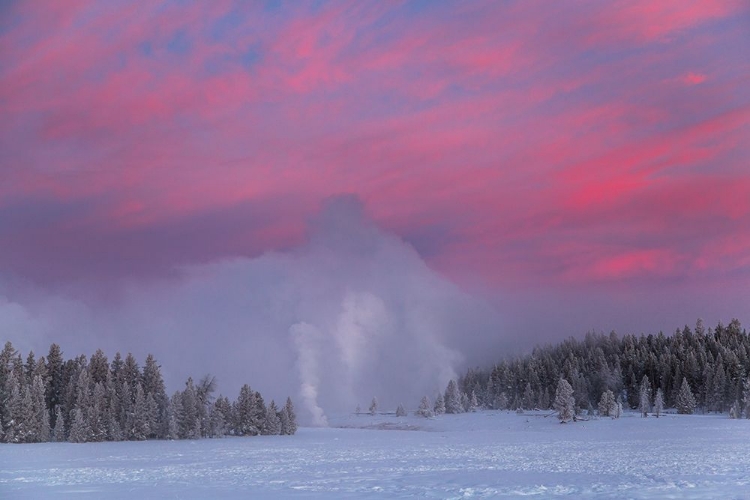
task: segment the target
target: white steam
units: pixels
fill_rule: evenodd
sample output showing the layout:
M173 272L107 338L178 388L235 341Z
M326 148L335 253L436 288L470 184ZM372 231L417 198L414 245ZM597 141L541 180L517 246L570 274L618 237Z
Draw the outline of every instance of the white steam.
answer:
M320 382L318 361L320 356L318 351L321 341L321 334L317 328L307 323L302 322L292 325L290 332L297 350L298 359L297 363L300 379L300 392L305 408L310 412L312 425L319 426L327 426L327 420L323 410L318 403L318 389Z
M179 281L132 285L114 302L32 296L0 303L0 327L19 348L45 355L51 342L59 343L68 357L102 348L111 357L115 351L132 352L142 361L149 351L161 362L168 387L179 389L189 375L216 374L221 390L233 398L246 381L270 399L282 400L289 394L301 404L302 422L326 425L326 411L350 411L358 404L365 406L375 395L383 407L416 406L423 395L434 396L460 369L466 354L479 351L483 342L497 331L494 316L482 303L470 297L428 267L413 248L395 236L377 228L364 214L361 202L349 196L330 200L311 224L308 242L294 251L233 259L187 268Z

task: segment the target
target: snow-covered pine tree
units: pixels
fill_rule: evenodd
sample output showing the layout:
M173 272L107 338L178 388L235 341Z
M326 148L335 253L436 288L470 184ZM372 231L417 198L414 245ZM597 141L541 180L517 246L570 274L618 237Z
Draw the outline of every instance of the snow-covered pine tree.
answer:
M62 399L64 392L63 367L64 363L61 350L59 345L53 343L50 347L46 360L48 379L45 389L45 398L46 406L50 412L50 420L51 426L56 427L56 417L57 407L62 404Z
M74 443L86 443L90 434L90 430L87 423L82 410L79 408L75 408L72 413L72 421L68 437L68 441Z
M558 413L558 417L562 424L574 419L575 413L575 401L573 397L573 389L567 380L563 378L560 378L557 387L553 407Z
M290 421L288 411L285 405L280 410L278 414L280 423L280 435L290 435Z
M369 413L374 416L377 412L378 406L378 402L376 397L373 397L369 409Z
M280 419L278 415L278 409L273 399L266 409L265 421L264 422L262 432L263 435L279 435L281 432L281 423Z
M171 398L167 407L167 439L172 440L180 439L180 426L179 424L182 419L182 408L181 393L177 390Z
M105 388L101 382L96 382L94 385L89 410L85 413L88 413L88 421L91 428L91 432L90 441L103 441L107 439L108 430L107 422L105 418L106 408Z
M256 406L255 392L246 384L241 387L240 393L236 402L236 431L237 435L257 435L259 430L254 421L254 414Z
M145 363L143 370L143 388L147 398L147 405L149 394L153 399L156 405L155 420L150 410L150 422L151 437L159 439L165 438L168 432L168 424L166 414L168 399L163 378L161 374L160 367L152 354L148 354Z
M55 424L53 432L52 437L55 442L62 442L66 441L65 426L63 413L60 404L55 409Z
M253 411L253 418L252 416L253 426L258 430L257 434L261 434L266 419L267 411L264 400L261 394L256 390Z
M741 406L739 402L740 401L735 401L731 407L730 408L729 415L730 419L736 419L741 418Z
M153 393L148 393L146 397L146 410L145 419L149 431L146 439L160 439L162 434L160 428L162 424L160 416L161 414L157 403L154 397Z
M446 411L445 401L443 395L439 393L436 398L435 403L433 409L435 415L438 416L444 414Z
M746 418L750 418L750 375L744 379L743 384L743 390L744 412Z
M21 390L20 384L18 378L15 373L11 371L7 377L6 384L7 403L5 412L4 433L4 438L7 443L19 443L24 442L27 434L25 416L27 412L24 406L24 395ZM10 343L6 342L6 349Z
M296 413L294 409L294 406L290 397L288 397L285 404L285 409L289 419L288 430L288 435L294 435L297 430L297 426Z
M358 403L355 409L355 414L358 415L361 413L361 407Z
M217 407L216 402L210 407L209 418L209 437L214 438L220 438L226 435L227 431L227 426L226 419L220 407Z
M611 390L608 389L602 393L602 395L598 405L598 411L600 416L607 416L614 417L616 402L614 394Z
M403 404L399 404L396 410L396 416L399 417L404 417L407 415L406 411L403 406Z
M469 410L470 403L468 395L464 392L460 392L461 410L461 412L468 412Z
M479 404L476 395L475 391L472 390L471 395L469 399L469 404L468 411L471 412L476 412L478 408Z
M535 409L534 408L535 395L530 383L527 382L522 398L522 404L524 409L529 410Z
M197 408L203 436L208 436L209 423L208 421L209 415L209 410L213 401L213 394L216 388L216 378L209 374L201 378L195 388L198 402ZM259 428L265 418L265 407L259 393L257 395L260 400L262 408L256 412L256 419L259 423Z
M139 381L136 386L136 394L133 408L127 428L128 432L128 439L137 441L146 440L150 432L148 421L148 415L146 398L141 384Z
M695 407L695 398L689 385L686 378L683 378L682 382L676 401L676 407L679 414L692 414Z
M433 414L430 403L429 398L425 395L422 399L419 406L417 411L414 413L418 416L421 416L427 418L431 417Z
M658 388L654 400L653 410L655 417L659 418L664 408L664 400L662 388Z
M639 392L639 409L642 417L647 417L650 410L651 389L651 385L647 375L644 375L640 385Z
M463 412L463 408L461 402L461 394L455 381L456 380L450 380L446 388L444 397L445 403L445 412L449 414L457 414Z
M200 428L200 421L198 417L198 402L192 377L189 377L184 391L182 391L181 398L182 405L180 419L178 421L180 436L183 439L197 439L201 437Z
M33 415L33 442L44 442L49 441L51 432L50 425L49 413L46 407L45 389L45 385L43 381L42 376L37 374L32 376L31 403L31 411Z

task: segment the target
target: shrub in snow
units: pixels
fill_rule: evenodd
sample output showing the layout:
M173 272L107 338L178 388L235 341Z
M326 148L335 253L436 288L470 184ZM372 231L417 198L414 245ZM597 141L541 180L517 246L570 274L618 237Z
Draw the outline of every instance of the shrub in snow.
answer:
M399 417L405 417L407 413L406 412L402 404L399 404L396 410L396 416Z
M558 412L558 417L562 424L574 418L574 405L573 390L568 381L563 378L561 378L558 383L555 396L555 400L552 407Z

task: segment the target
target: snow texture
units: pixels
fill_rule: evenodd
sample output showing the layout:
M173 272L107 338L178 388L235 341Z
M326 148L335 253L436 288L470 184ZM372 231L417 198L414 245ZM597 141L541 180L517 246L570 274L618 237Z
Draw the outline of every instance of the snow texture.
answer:
M389 415L332 416L329 428L301 428L296 436L211 439L195 441L158 441L78 444L52 443L0 446L0 498L7 500L56 498L182 498L502 498L534 497L601 498L748 498L750 490L750 456L747 445L750 440L750 420L732 420L723 415L665 415L661 418L641 419L637 413L627 413L617 420L606 418L560 425L555 416L483 411L430 419L414 416L399 418Z

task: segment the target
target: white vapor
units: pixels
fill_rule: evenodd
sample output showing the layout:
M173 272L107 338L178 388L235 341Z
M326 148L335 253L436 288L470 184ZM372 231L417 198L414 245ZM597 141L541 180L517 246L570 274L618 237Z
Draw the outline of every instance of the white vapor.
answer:
M325 426L326 412L352 410L358 403L365 407L375 395L385 409L401 403L415 407L423 394L431 397L462 369L465 361L480 362L475 354L497 339L497 322L493 312L481 301L474 299L428 267L411 245L372 224L358 199L344 196L329 200L311 224L307 243L290 252L269 253L256 258L237 258L186 268L178 281L131 285L115 303L37 295L11 302L0 299L0 328L23 351L33 348L38 356L46 353L50 342L59 342L68 357L102 348L111 358L115 351L133 352L141 362L149 351L160 361L169 388L178 389L189 375L216 374L221 391L233 398L243 382L278 402L288 395L302 400L302 422Z
M318 361L320 354L318 350L321 340L321 335L317 328L307 323L301 322L293 325L290 329L298 355L298 368L300 379L300 393L305 407L310 413L312 426L327 426L327 419L322 408L318 404L318 387L320 383Z

